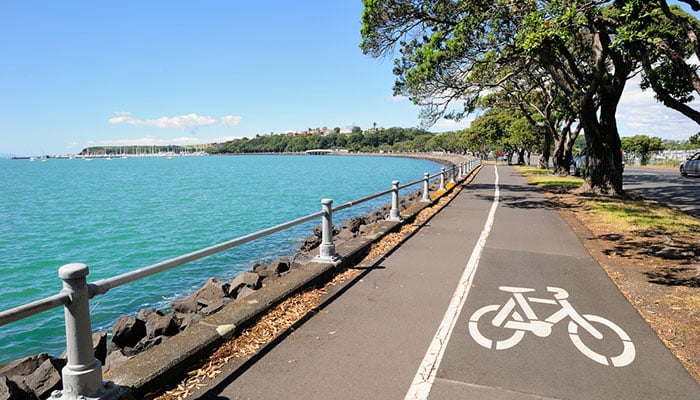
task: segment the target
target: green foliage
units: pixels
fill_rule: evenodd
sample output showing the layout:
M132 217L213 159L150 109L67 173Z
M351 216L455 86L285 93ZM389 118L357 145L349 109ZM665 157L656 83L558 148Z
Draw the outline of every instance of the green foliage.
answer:
M374 57L395 56L394 73L396 77L394 93L406 96L422 108L421 116L428 125L444 116L459 120L482 104L480 96L500 95L498 106L504 107L503 100L514 101L532 126L546 126L548 138L556 136L555 127L578 119L588 141L589 173L585 189L601 193L622 194L620 143L615 113L627 80L643 66L645 86L652 88L663 103L700 122L700 112L687 106L693 89L700 93L698 69L688 65L687 60L694 50L698 56L697 38L700 34L700 22L677 7L669 7L666 0L621 0L593 2L586 0L511 1L505 0L454 1L450 0L363 0L362 29L362 51ZM515 123L490 115L470 129L468 142L482 149L492 145L508 149L528 146L530 134ZM463 138L444 137L431 140L425 145L442 148L459 147ZM529 95L543 93L556 86L557 92L537 100ZM508 100L504 93L521 92ZM682 0L693 7L697 0ZM454 105L463 101L463 108Z
M648 163L649 153L655 151L663 150L664 146L661 138L655 137L649 137L645 135L637 135L632 137L625 137L621 138L621 146L623 151L627 153L631 153L641 157L641 162L644 166Z
M314 149L345 149L351 151L362 151L373 152L381 150L390 151L425 151L428 144L434 135L422 129L393 127L388 129L380 128L374 128L363 132L356 127L351 134L341 134L339 129L334 129L333 133L324 135L319 133L295 134L276 134L257 136L252 139L245 138L235 139L213 147L210 152L216 154L232 153L236 154L255 153L294 153Z
M691 138L688 139L689 144L692 146L696 146L700 147L700 132L699 132L689 137Z

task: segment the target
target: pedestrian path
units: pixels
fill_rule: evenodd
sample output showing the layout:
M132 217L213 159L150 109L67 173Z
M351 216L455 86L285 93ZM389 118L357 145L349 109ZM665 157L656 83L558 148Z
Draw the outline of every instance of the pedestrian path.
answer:
M487 165L461 193L424 227L388 257L333 297L324 308L282 341L266 349L260 357L229 372L214 385L201 392L201 399L680 399L700 399L700 389L587 252L566 223L547 205L542 193L532 187L511 167Z

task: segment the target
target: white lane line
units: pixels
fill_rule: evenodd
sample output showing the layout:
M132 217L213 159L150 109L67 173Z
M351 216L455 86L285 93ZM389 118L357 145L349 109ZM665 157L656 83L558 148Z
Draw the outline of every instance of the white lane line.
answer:
M487 219L480 236L473 250L441 323L416 374L409 390L404 400L426 400L431 390L441 361L458 317L466 301L484 247L493 225L500 195L498 169L494 166L496 176L494 198Z

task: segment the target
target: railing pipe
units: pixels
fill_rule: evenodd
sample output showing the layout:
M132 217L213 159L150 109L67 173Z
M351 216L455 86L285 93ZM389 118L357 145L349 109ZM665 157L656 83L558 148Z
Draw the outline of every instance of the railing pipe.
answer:
M66 304L71 300L68 294L64 292L60 292L60 293L29 303L7 310L0 312L0 326L2 326L17 321Z
M389 221L401 221L399 209L399 181L395 179L392 183L392 197L390 213L387 219Z
M385 195L391 193L393 189L389 189L384 191L371 195L355 200L347 202L341 205L337 206L332 209L333 212L340 211L362 203L371 200Z
M432 202L429 196L429 182L430 176L427 172L424 174L423 185L421 202L428 203Z
M167 260L139 269L135 270L110 278L97 281L90 285L90 291L91 297L97 294L104 294L110 289L178 266L249 242L260 238L312 220L324 215L326 211L320 211L276 226L259 231L197 251Z
M418 184L423 182L424 179L422 178L417 180L416 180L399 186L398 189L404 189Z

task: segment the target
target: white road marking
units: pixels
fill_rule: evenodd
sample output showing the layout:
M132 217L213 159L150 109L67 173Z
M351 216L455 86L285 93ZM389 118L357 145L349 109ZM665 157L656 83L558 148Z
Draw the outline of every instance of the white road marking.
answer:
M498 168L494 165L495 175L495 188L493 202L481 234L473 250L441 323L432 341L416 374L408 392L404 400L423 400L427 399L435 379L437 371L457 320L465 303L474 278L477 267L487 239L493 226L496 210L498 206L500 195Z

